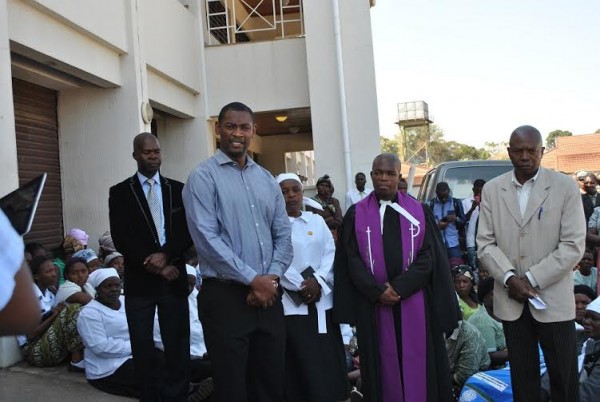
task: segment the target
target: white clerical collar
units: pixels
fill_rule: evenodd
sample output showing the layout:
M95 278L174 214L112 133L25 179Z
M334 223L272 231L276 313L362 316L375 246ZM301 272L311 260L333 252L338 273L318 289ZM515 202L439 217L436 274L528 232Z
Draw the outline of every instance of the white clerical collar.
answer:
M397 212L406 218L411 224L416 226L420 226L420 222L411 214L397 203L389 200L379 200L380 205L380 222L381 232L383 235L383 220L385 213L386 208L389 206Z

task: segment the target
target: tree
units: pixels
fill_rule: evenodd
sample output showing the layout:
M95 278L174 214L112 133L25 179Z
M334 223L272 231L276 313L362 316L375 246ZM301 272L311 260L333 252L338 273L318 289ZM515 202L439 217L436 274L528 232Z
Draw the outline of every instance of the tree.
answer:
M600 134L600 129L598 129L593 133L596 134Z
M398 135L397 135L393 138L389 138L382 136L380 136L380 142L381 152L384 153L389 153L393 154L398 155Z
M475 147L453 141L445 141L443 130L434 124L428 126L407 128L392 139L384 137L380 137L381 148L382 152L398 154L403 162L418 164L422 163L435 164L446 161L459 160L489 159L491 153L488 149L475 148Z
M500 142L485 142L484 145L484 150L488 152L491 156L501 153L506 153L506 150L508 146L508 142L507 141L504 141Z
M556 138L558 137L569 136L573 136L572 132L563 130L554 130L547 135L546 140L546 146L549 148L554 148L556 145Z

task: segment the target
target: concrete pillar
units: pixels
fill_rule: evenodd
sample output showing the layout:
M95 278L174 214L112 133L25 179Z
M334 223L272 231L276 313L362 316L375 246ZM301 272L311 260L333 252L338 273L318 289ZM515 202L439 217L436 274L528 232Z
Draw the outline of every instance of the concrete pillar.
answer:
M316 177L327 173L331 176L336 189L335 196L342 201L347 191L341 118L340 95L337 60L334 56L336 52L332 1L304 0L304 6L308 75L316 168ZM339 4L344 83L346 96L343 100L346 106L348 121L348 131L350 147L351 175L359 171L370 172L372 159L380 152L374 65L369 6L368 2L360 0L342 0Z

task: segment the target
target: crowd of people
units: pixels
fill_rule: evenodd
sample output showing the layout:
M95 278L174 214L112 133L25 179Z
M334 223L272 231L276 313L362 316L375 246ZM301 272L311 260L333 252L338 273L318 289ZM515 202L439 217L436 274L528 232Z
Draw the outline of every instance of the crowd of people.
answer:
M0 293L1 333L17 333L23 356L32 366L51 366L67 362L68 370L84 372L91 385L105 392L151 401L329 401L359 400L383 402L414 401L495 400L485 387L485 379L502 378L514 401L592 401L600 392L600 301L597 297L600 238L600 200L596 175L582 171L573 178L539 167L544 150L539 132L531 126L518 127L510 136L508 152L515 169L490 181L473 180L473 195L463 200L454 198L449 183L437 183L436 196L422 204L407 193L397 156L383 153L373 159L370 189L365 173L356 173L355 186L345 197L345 215L335 196L332 179L326 175L318 179L316 196L304 197L304 184L298 175L286 172L274 177L246 154L256 131L253 110L238 102L224 106L215 125L221 149L193 170L185 184L160 174L162 158L159 140L149 132L137 135L132 143L136 174L111 187L109 197L110 230L100 236L96 254L84 229L72 228L65 237L58 252L50 253L41 243L24 244L7 232L7 220L1 220L4 242L0 242L2 262L11 268L7 285L16 289L33 280L33 299L24 298L21 306L35 305L36 322L23 323L11 316L14 302ZM25 251L19 259L13 249Z

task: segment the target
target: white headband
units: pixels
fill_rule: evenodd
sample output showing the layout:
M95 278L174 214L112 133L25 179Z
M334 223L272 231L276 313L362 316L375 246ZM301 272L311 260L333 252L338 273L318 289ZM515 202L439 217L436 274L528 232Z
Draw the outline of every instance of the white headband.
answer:
M600 297L597 298L589 304L587 305L586 310L590 310L600 314Z
M293 173L281 173L283 174L279 174L276 179L278 183L279 184L284 181L287 180L293 180L297 182L302 186L303 186L299 176Z
M88 282L94 288L96 288L102 284L102 282L111 277L120 278L115 268L100 268L97 269L89 275Z

